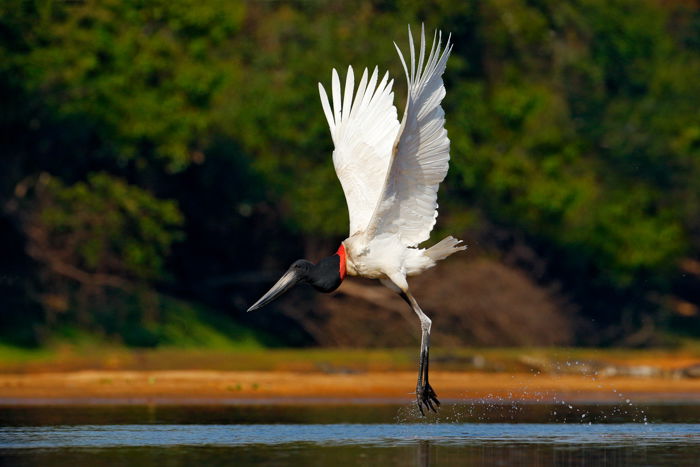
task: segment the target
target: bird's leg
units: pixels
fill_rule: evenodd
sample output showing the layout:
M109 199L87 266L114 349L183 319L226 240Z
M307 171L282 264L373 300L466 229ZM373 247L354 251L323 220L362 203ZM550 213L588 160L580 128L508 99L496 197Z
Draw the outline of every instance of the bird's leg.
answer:
M417 403L420 411L424 416L424 407L436 413L440 403L435 392L429 384L429 354L430 340L431 320L423 312L410 292L405 292L401 291L400 295L409 305L418 316L420 320L422 333L421 340L421 346L418 377L416 391Z

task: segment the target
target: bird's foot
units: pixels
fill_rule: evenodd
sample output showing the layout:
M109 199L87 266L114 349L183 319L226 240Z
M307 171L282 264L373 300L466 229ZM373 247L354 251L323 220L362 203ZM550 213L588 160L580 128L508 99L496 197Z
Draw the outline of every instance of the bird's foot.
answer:
M425 415L424 408L431 410L437 414L437 409L440 405L440 403L435 392L429 384L425 382L424 386L418 385L416 389L417 404L420 411L423 416Z

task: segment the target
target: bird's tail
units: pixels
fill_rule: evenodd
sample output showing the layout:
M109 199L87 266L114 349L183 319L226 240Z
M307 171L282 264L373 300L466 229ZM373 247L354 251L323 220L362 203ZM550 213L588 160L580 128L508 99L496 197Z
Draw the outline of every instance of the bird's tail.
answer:
M452 254L458 251L464 250L468 247L465 245L461 245L462 241L450 236L448 236L436 244L425 251L425 254L435 261L443 260Z

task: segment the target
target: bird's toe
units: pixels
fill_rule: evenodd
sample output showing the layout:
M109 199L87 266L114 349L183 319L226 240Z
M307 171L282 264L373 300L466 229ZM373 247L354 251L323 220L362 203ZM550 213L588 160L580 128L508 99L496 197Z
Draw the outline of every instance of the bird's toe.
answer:
M424 417L425 414L424 408L437 413L437 409L440 405L440 403L435 392L430 385L426 383L426 384L422 386L418 386L416 390L417 402L419 410Z

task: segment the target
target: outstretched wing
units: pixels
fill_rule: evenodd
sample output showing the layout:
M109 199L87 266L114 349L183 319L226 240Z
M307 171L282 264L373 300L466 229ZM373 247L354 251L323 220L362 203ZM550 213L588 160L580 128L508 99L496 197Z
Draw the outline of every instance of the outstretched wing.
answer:
M366 229L383 188L391 157L393 144L396 139L399 128L396 108L393 104L392 80L388 81L388 72L377 85L378 71L376 67L368 81L367 68L363 73L356 93L354 87L354 75L352 67L349 66L342 98L340 81L336 69L332 70L332 108L323 85L319 84L319 91L324 112L328 122L335 147L333 154L334 168L343 188L349 212L350 228L350 235Z
M448 172L450 143L445 126L444 112L440 105L445 93L442 77L452 47L449 37L444 48L441 48L441 33L436 32L426 63L425 59L426 45L424 27L422 31L419 56L417 62L413 38L409 28L410 60L410 71L399 48L395 44L405 70L408 83L408 95L406 107L384 188L368 228L368 235L374 236L384 233L398 233L405 246L415 246L428 239L437 217L437 190Z

